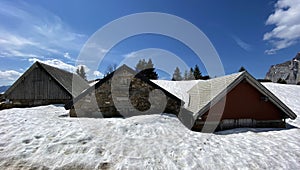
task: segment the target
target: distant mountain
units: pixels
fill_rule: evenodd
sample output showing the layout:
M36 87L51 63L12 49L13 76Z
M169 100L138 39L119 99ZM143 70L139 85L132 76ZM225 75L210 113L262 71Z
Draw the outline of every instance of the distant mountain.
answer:
M7 86L0 86L0 94L5 92L10 86L11 85Z
M274 82L276 82L280 79L284 80L289 84L298 84L296 83L300 82L300 63L299 65L300 59L300 51L292 60L282 63L274 65L272 65L266 75L265 79L268 79Z

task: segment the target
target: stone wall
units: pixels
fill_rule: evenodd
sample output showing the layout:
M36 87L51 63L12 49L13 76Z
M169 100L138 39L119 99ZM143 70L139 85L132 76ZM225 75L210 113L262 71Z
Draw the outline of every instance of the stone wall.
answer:
M178 99L169 95L168 97L160 88L151 85L143 80L138 78L134 78L134 74L125 70L123 70L115 73L113 77L105 82L75 103L74 107L70 111L70 116L87 117L127 117L144 114L158 114L163 112L168 113L178 114L183 103Z

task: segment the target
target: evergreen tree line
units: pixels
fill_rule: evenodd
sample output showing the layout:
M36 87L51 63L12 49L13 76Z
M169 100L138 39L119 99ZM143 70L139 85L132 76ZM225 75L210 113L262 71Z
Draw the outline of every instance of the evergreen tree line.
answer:
M207 80L211 78L208 75L204 76L202 74L200 70L198 65L196 64L194 68L190 68L190 70L185 70L183 76L182 74L179 68L180 67L176 67L174 71L172 79L173 81L190 80Z
M206 80L211 78L208 76L202 76L202 74L200 70L198 65L194 65L196 66L194 68L190 68L190 70L185 70L183 76L182 74L179 68L180 67L176 67L172 78L173 81L190 80L197 80L199 79ZM147 59L149 60L147 61L144 59L140 59L137 63L135 67L136 73L137 71L138 75L141 75L149 79L157 80L158 79L158 75L155 70L154 65L151 59ZM85 67L81 66L77 68L76 73L81 77L86 80L87 79L85 71ZM106 71L105 77L106 76L116 70L117 66L116 64L112 64L114 65L109 65Z
M190 68L189 70L185 70L182 76L182 73L178 67L175 68L172 78L173 81L190 80L207 80L211 78L207 75L203 76L198 65L196 64L195 66ZM154 65L151 59L147 59L149 60L147 61L144 59L140 59L137 63L135 67L135 69L138 74L148 78L149 79L157 80L158 79L158 75L155 70ZM87 80L87 78L84 66L79 66L76 71L77 74L84 79ZM117 69L117 64L112 64L108 66L106 71L105 76L113 72ZM285 80L279 79L277 83L286 83ZM239 70L239 72L243 71L247 70L242 66ZM259 81L271 81L269 80L263 80L259 79Z
M148 78L149 79L157 80L158 79L158 75L155 70L154 65L151 59L150 58L147 62L145 59L140 59L136 65L135 69L139 76L140 75L141 75Z

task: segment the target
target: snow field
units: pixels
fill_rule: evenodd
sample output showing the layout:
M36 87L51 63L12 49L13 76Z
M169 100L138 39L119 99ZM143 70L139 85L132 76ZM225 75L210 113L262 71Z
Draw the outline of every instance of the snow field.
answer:
M296 128L284 129L236 129L224 131L213 134L208 134L191 131L183 126L175 116L167 114L137 116L125 119L117 118L104 119L82 118L67 118L67 111L61 106L50 105L30 108L17 108L0 111L0 169L7 169L98 169L224 169L300 169L300 124L299 117L295 121L289 121ZM282 85L267 83L263 84L268 88L292 109L299 116L300 112L299 98L300 100L299 86Z

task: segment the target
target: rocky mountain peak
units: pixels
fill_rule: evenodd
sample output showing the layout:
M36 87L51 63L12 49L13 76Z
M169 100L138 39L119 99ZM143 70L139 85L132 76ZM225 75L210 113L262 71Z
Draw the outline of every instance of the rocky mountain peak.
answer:
M292 59L300 60L300 52L296 53L298 54Z
M300 63L299 65L300 59L300 52L298 52L296 56L292 59L289 61L284 62L279 64L273 65L270 68L266 75L265 79L268 79L272 81L272 82L276 82L280 79L284 80L289 84L296 84L300 82Z

